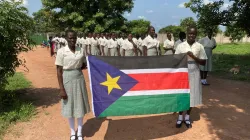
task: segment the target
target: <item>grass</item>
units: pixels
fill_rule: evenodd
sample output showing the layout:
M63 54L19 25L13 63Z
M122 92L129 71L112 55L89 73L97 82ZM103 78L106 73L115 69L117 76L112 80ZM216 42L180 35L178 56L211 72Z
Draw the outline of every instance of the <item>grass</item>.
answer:
M6 130L10 125L19 121L27 121L33 116L35 112L35 108L32 104L32 103L23 98L24 89L32 87L31 86L31 82L27 81L22 73L17 73L12 77L8 78L8 80L9 84L5 87L4 91L0 91L0 140Z
M217 46L217 47L213 52L213 70L212 74L218 76L222 78L237 80L250 82L250 44L221 44ZM234 74L228 71L232 68L236 65L237 65L240 67L240 71L238 74Z

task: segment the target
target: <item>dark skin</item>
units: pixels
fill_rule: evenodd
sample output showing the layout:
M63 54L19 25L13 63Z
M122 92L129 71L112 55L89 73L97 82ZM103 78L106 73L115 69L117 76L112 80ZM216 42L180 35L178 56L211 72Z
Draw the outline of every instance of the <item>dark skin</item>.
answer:
M195 28L189 28L187 31L187 42L191 47L195 42L195 40L197 36L197 29ZM200 59L193 55L193 53L189 51L188 53L187 51L187 55L188 55L195 60L195 62L201 65L205 65L206 61L207 60ZM187 112L187 113L189 116L192 110L192 107L190 107L190 108ZM180 115L184 114L182 113L184 112L179 112Z
M112 32L111 37L114 41L116 36L116 35L117 34L113 33ZM110 47L108 50L108 55L111 56ZM117 46L117 50L119 53L119 48Z
M132 43L134 48L133 49L133 50L135 54L135 56L138 56L137 49L137 45L133 42L133 38L132 34L129 34L128 37L128 41ZM123 56L125 56L125 50L123 50Z
M62 77L63 72L63 68L62 66L58 66L57 64L57 76L60 89L60 94L59 92L60 97L64 100L67 100L68 98L68 97L65 90L63 83L63 75ZM70 32L66 35L66 39L68 43L68 46L71 52L74 53L75 53L75 52L77 37L75 32ZM84 62L82 69L85 68L86 68L86 64Z
M155 31L154 27L151 27L148 32L149 36L150 35L153 39L155 35ZM147 47L145 46L143 46L143 56L147 56Z
M170 40L171 42L172 38L171 33L168 32L167 35L168 40ZM164 49L166 52L170 50L171 51L174 53L174 49L172 48L164 48Z

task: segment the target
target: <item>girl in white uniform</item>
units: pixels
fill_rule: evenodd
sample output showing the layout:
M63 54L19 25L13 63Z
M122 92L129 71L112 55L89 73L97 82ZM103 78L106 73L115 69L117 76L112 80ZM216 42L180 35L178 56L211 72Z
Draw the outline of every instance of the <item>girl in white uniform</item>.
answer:
M100 53L100 51L98 45L99 45L97 40L96 35L97 34L93 33L93 37L89 40L90 42L90 44L89 48L90 46L89 52L90 50L89 54L92 55L99 55Z
M188 57L188 71L189 75L190 93L190 108L187 112L185 116L185 120L184 122L188 128L192 127L190 120L190 115L192 108L202 104L202 90L200 82L200 74L199 65L205 65L207 58L204 48L201 44L195 41L197 34L197 28L195 27L189 27L187 30L187 41L182 43L179 45L177 47L175 54L186 53L187 53ZM180 128L183 122L183 112L179 112L179 116L176 125L177 128Z
M148 36L144 39L142 44L143 48L143 55L146 56L158 56L156 55L160 54L159 49L159 43L157 39L155 37L155 28L152 26L151 25L148 29Z
M132 38L132 34L129 34L128 37L128 39L124 40L123 45L122 43L122 48L123 52L122 53L123 55L121 56L137 56L137 47L135 43L134 43Z
M115 36L115 33L112 33L111 39L109 41L108 48L109 48L108 52L109 56L118 56L118 44L115 38L116 34Z
M164 41L164 46L163 47L165 51L165 55L169 55L174 54L174 41L172 37L171 33L168 32L167 34L167 38L165 42Z
M202 38L199 42L200 43L204 46L206 54L208 58L207 62L206 60L206 65L204 66L201 65L200 67L201 73L201 83L204 85L211 85L209 84L208 84L206 79L207 77L208 72L211 72L212 70L212 52L214 48L215 50L216 46L216 42L214 38L212 38L212 33L213 33L211 29L207 34L207 37Z

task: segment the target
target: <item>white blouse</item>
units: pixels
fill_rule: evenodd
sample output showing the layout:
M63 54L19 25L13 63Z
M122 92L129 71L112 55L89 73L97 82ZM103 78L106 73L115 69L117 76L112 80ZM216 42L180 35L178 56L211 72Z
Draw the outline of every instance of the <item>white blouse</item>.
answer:
M123 41L122 45L122 49L126 50L130 50L134 49L134 47L132 43L127 39Z
M149 49L154 48L154 47L157 48L159 47L159 42L156 38L152 38L149 34L143 41L142 46L146 46L148 50Z
M82 67L84 60L84 56L83 49L79 47L76 46L75 51L75 53L74 53L70 50L68 46L67 46L65 47L64 47L58 50L57 53L55 64L55 65L62 66L64 70L73 69L78 69Z
M108 48L117 48L118 46L118 45L117 41L116 41L112 39L109 40Z
M174 48L174 40L172 39L171 41L167 39L164 43L164 46L162 47L166 48L171 49L169 48Z
M182 43L177 46L175 54L187 53L188 51L192 52L194 56L198 57L200 59L206 60L207 58L207 56L205 52L204 48L200 43L196 42L191 46L186 42L188 41L186 41ZM195 61L190 57L188 56L188 61Z
M207 37L205 37L199 40L200 45L201 44L206 48L214 48L212 47L216 46L216 42L214 38L211 38L211 40Z

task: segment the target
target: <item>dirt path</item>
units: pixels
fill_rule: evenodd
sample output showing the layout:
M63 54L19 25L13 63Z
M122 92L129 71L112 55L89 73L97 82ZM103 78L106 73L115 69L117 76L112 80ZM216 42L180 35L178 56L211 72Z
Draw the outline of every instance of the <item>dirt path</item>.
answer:
M188 130L184 126L180 129L175 128L177 114L167 114L147 116L119 117L113 117L106 119L95 119L90 112L84 119L84 135L86 140L145 140L149 139L166 140L201 140L199 139L208 140L213 139L233 140L237 139L242 140L250 139L250 118L250 84L246 83L219 79L210 76L209 81L213 84L209 87L203 87L203 101L204 105L193 110L192 117L193 121L193 128ZM55 59L50 57L48 51L42 47L21 55L26 59L29 72L25 72L22 67L17 70L22 71L30 81L32 81L34 88L27 91L27 95L33 99L39 113L31 121L27 122L19 123L9 129L7 134L5 135L4 140L69 140L69 132L67 120L62 117L60 113L60 104L58 94L58 85L56 77L56 73L54 63ZM85 70L84 73L87 83L88 81L87 72Z

